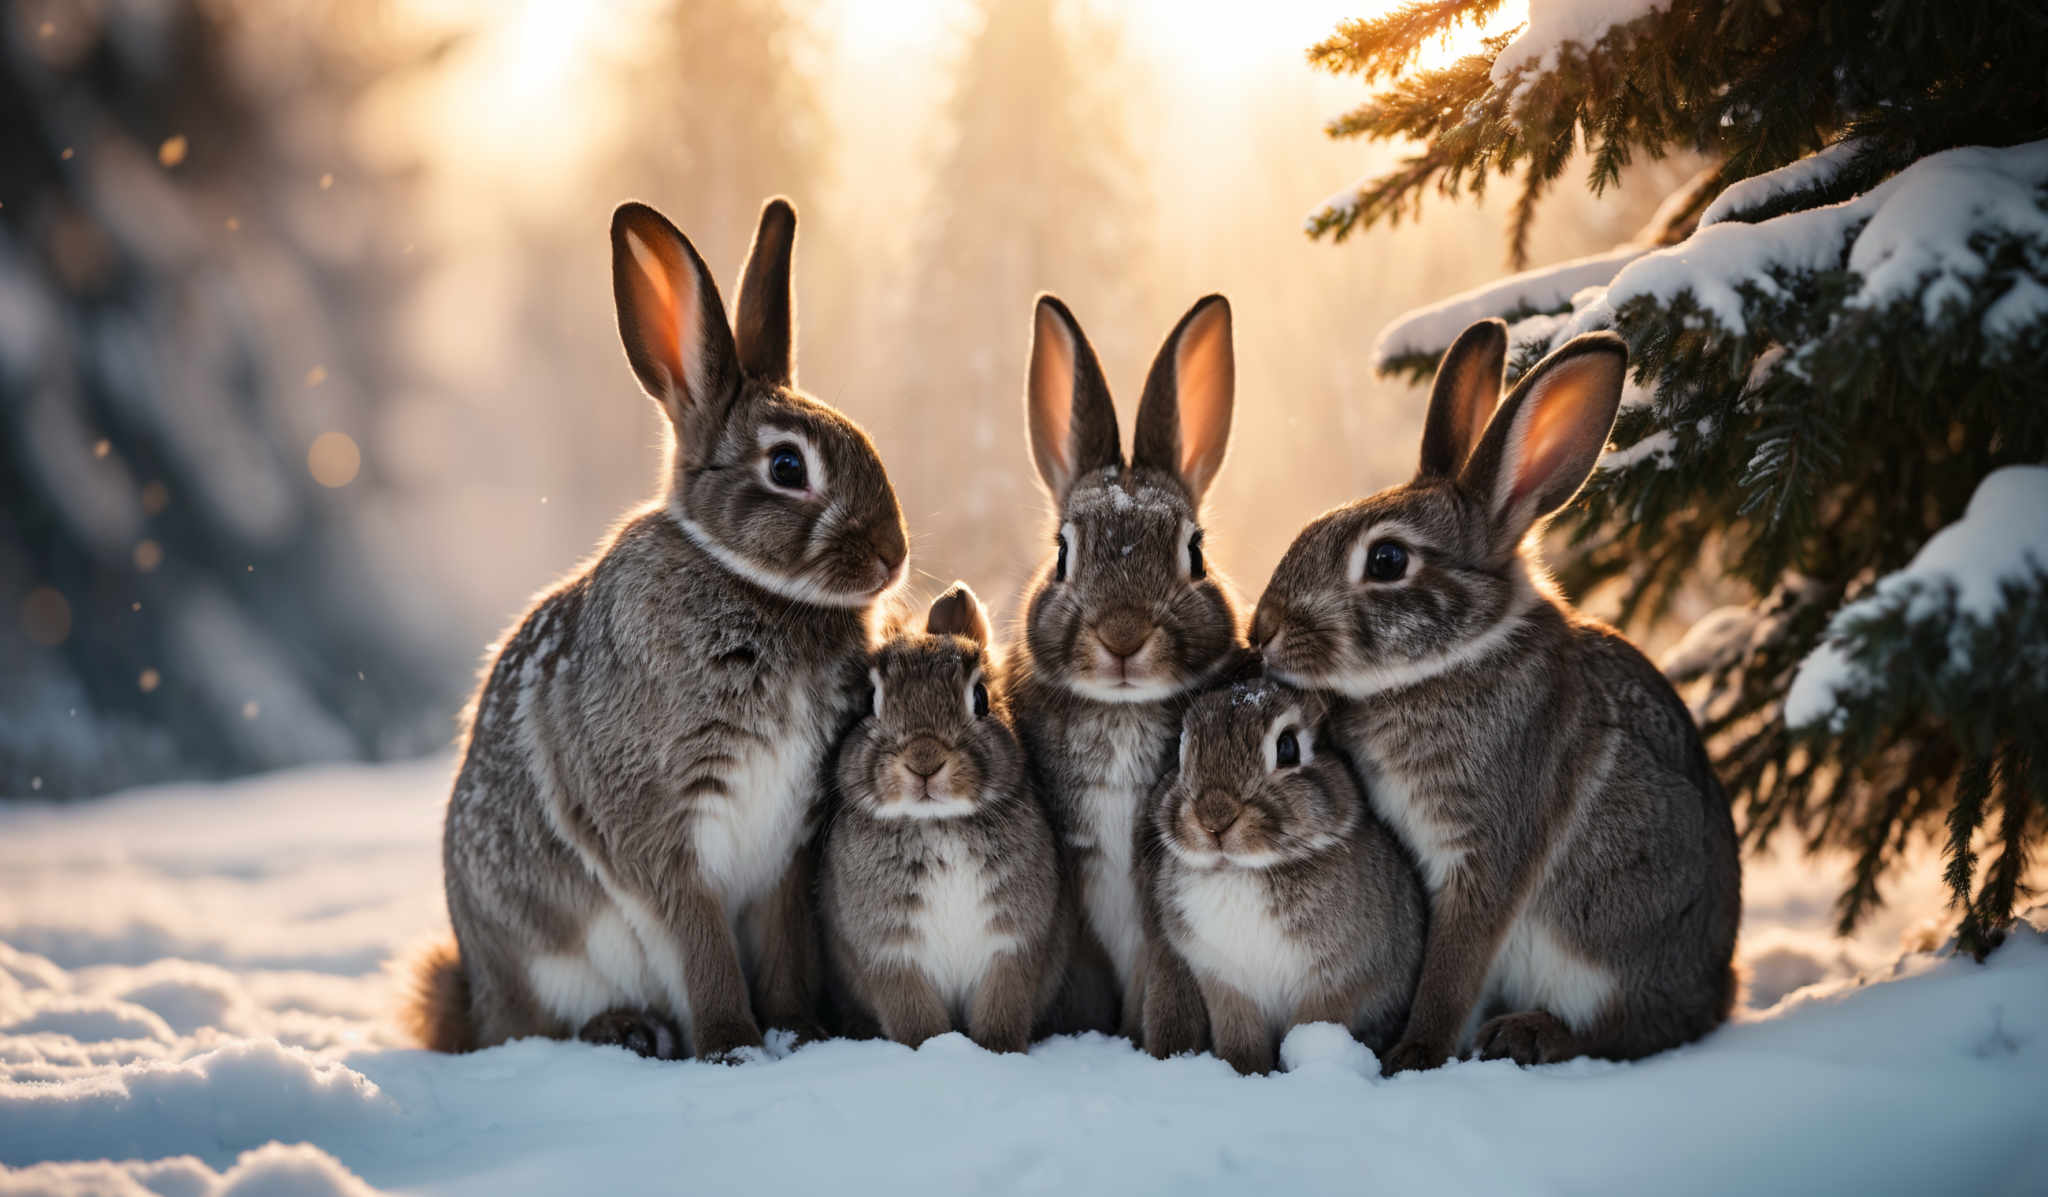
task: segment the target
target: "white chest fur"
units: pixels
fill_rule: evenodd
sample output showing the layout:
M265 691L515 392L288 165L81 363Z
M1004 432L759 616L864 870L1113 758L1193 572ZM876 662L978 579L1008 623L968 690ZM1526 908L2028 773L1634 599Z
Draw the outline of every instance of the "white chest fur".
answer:
M768 891L783 877L805 834L814 806L826 728L802 686L793 686L787 718L775 735L748 743L724 777L726 795L701 798L692 826L696 856L704 877L725 901L729 917Z
M1271 1030L1284 1031L1314 981L1314 961L1275 916L1264 881L1252 871L1226 866L1211 870L1181 869L1175 872L1168 896L1188 928L1187 942L1176 944L1191 967L1241 991L1257 1005Z
M1101 851L1084 862L1086 914L1090 925L1115 967L1120 987L1130 986L1143 946L1142 916L1132 870L1130 835L1134 814L1120 814L1108 809L1100 825L1107 834ZM1106 808L1115 804L1113 795L1104 802ZM1108 838L1117 834L1119 818L1122 824L1120 837Z
M1153 774L1159 755L1158 714L1147 706L1104 710L1088 744L1101 750L1100 755L1088 763L1091 783L1079 795L1074 839L1089 851L1082 859L1085 913L1091 929L1106 950L1116 970L1120 987L1128 988L1137 969L1143 946L1143 918L1131 865L1136 822L1157 778Z
M702 797L691 828L702 874L723 900L729 921L780 881L804 838L814 806L816 783L827 731L826 719L802 688L793 686L788 719L768 741L749 744L723 779L727 793ZM606 864L566 834L554 801L544 807L558 834L574 846L606 893L610 903L592 914L582 955L542 955L528 959L528 978L542 1004L574 1027L606 1008L619 1005L665 1006L687 1029L693 1019L676 938L646 903L620 887ZM747 937L739 936L744 956Z
M1016 945L1013 937L990 931L989 880L979 861L954 836L935 836L927 861L928 871L920 890L921 906L911 921L911 936L901 949L904 959L925 974L957 1020L963 1018L974 991L996 958Z

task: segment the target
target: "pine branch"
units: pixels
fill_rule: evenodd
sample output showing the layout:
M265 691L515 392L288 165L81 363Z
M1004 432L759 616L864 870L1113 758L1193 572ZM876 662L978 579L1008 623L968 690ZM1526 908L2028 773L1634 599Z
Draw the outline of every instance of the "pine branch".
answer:
M1377 18L1354 19L1341 23L1336 33L1308 49L1309 63L1330 73L1358 75L1368 84L1406 69L1432 40L1445 41L1466 25L1480 26L1498 9L1500 0L1415 0Z
M2029 747L2015 744L2000 756L1998 786L2002 817L1998 833L1999 855L1987 873L1985 884L1970 905L1958 931L1959 947L1980 961L2002 940L2021 890L2021 878L2028 859L2030 822L2035 822L2041 799Z
M1977 858L1973 845L1975 833L1983 818L1984 805L1992 790L1992 761L1979 757L1971 762L1959 776L1948 820L1948 837L1944 878L1952 894L1969 895L1974 891Z
M1460 153L1463 167L1512 171L1531 148L1556 140L1563 124L1578 122L1593 153L1588 181L1596 192L1612 185L1633 155L1692 150L1720 158L1730 180L1782 166L1847 133L1869 143L1869 156L1841 186L1864 186L1926 153L1959 144L2007 145L2048 135L2048 103L2039 87L2015 88L2012 67L2048 58L2048 37L2040 11L2011 0L1980 0L1975 4L1869 6L1852 0L1786 5L1777 0L1695 0L1676 3L1608 30L1589 47L1567 42L1551 60L1518 67L1495 86L1491 66L1510 39L1490 38L1478 64L1488 84L1479 95L1433 87L1433 104L1368 105L1331 124L1337 136L1418 137L1428 150ZM1349 23L1310 52L1317 65L1400 89L1427 78L1406 73L1423 41L1457 27L1459 11L1476 21L1497 8L1496 0L1424 0L1382 17ZM1458 150L1440 137L1468 125ZM1486 171L1473 169L1471 190L1484 186ZM1436 114L1433 123L1415 119L1426 107Z

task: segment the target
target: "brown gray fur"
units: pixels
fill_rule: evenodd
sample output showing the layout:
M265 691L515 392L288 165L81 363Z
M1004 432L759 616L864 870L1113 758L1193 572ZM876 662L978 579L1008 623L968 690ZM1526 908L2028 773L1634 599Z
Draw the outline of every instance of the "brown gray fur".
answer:
M933 607L924 633L904 633L881 647L872 663L873 710L852 731L838 760L838 807L824 838L820 892L828 960L852 1029L915 1046L933 1035L960 1029L990 1051L1022 1051L1045 1021L1062 981L1071 922L1064 907L1055 843L1000 695L990 692L987 616L970 589L957 582Z
M1331 512L1310 525L1287 551L1257 609L1252 638L1275 674L1346 696L1332 722L1380 814L1411 846L1431 895L1430 942L1404 1040L1383 1058L1384 1071L1434 1067L1464 1048L1529 1064L1589 1055L1628 1060L1693 1040L1724 1021L1736 989L1731 960L1740 909L1740 872L1731 812L1687 709L1661 674L1618 632L1575 614L1550 588L1530 547L1530 531L1569 501L1591 472L1611 430L1626 372L1626 344L1610 333L1579 337L1549 355L1499 401L1507 335L1498 320L1471 327L1448 352L1435 383L1416 480Z
M520 1036L584 1036L652 1052L722 1059L761 1043L763 1025L814 1031L820 971L808 850L824 791L827 752L858 712L873 604L901 579L907 544L897 503L872 444L851 421L795 388L788 286L796 216L781 199L766 204L739 294L736 341L714 282L693 247L665 218L641 204L622 205L611 228L621 338L638 381L667 414L674 433L662 495L619 525L593 562L540 598L499 650L479 694L444 827L445 887L459 954L426 979L429 993L468 988L466 1026L435 1019L434 1048L479 1048Z
M1212 691L1195 700L1184 717L1178 767L1161 782L1149 814L1156 832L1140 866L1147 902L1170 949L1188 967L1201 995L1199 1005L1169 1009L1148 995L1144 1030L1148 1051L1207 1037L1215 1052L1242 1073L1270 1072L1280 1040L1293 1025L1323 1020L1346 1026L1376 1051L1386 1051L1403 1028L1422 957L1426 914L1422 887L1404 847L1370 811L1348 764L1324 735L1329 698L1260 679ZM1192 1015L1207 1026L1173 1025Z
M1122 456L1114 408L1095 353L1066 306L1048 294L1037 301L1026 391L1027 426L1033 457L1059 512L1050 556L1028 589L1023 644L1007 680L1020 734L1044 793L1075 889L1080 920L1063 1023L1067 1029L1119 1030L1136 1039L1148 951L1131 861L1145 803L1158 778L1170 767L1185 699L1230 660L1238 633L1232 599L1203 553L1199 508L1225 454L1234 393L1230 308L1220 295L1197 302L1169 335L1151 367L1138 412L1131 459Z

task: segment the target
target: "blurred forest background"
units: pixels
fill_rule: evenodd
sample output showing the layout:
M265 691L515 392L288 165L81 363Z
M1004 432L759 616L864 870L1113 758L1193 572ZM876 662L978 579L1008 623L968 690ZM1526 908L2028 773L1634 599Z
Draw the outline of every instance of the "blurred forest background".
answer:
M1145 366L1174 319L1201 293L1224 291L1236 309L1238 404L1231 457L1210 498L1210 554L1250 598L1300 525L1329 506L1408 476L1424 394L1372 374L1371 339L1396 314L1498 275L1507 202L1441 208L1330 247L1302 233L1333 179L1370 174L1402 150L1326 140L1318 125L1357 103L1357 83L1310 71L1303 48L1384 1L831 0L9 0L0 10L0 796L89 794L165 777L223 775L303 761L412 755L446 745L487 643L654 485L662 425L625 370L612 319L605 227L619 199L649 200L687 231L730 289L762 198L782 192L802 213L797 269L802 383L866 426L881 447L913 531L914 595L966 577L1008 618L1049 534L1019 415L1030 301L1043 288L1069 301L1101 353L1128 428ZM1599 200L1558 195L1529 241L1536 264L1605 248L1630 236L1694 164L1662 161Z

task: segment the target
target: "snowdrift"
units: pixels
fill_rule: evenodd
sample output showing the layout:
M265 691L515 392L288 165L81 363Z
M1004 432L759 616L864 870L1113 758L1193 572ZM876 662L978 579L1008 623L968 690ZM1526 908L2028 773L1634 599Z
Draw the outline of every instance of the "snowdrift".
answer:
M994 1057L954 1034L914 1051L883 1043L778 1044L746 1066L658 1063L586 1045L528 1041L461 1058L409 1050L391 1030L388 961L442 926L437 839L447 761L397 767L308 770L222 786L166 787L75 807L23 804L0 809L0 1193L219 1194L778 1192L1536 1192L1593 1188L1641 1191L2039 1192L2045 1180L2037 1149L2048 1129L2048 909L1984 964L1891 946L1939 886L1892 895L1906 909L1856 941L1824 935L1836 876L1797 861L1768 859L1750 872L1743 955L1752 972L1751 1010L1703 1043L1631 1066L1587 1061L1523 1071L1500 1061L1381 1081L1371 1054L1328 1025L1298 1029L1285 1044L1286 1074L1242 1079L1211 1057L1157 1061L1100 1036L1049 1040L1022 1057Z

